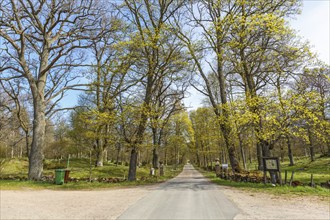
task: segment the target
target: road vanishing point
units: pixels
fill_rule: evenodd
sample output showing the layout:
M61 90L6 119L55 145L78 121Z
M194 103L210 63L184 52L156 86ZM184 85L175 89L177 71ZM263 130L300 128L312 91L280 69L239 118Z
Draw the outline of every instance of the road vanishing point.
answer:
M212 183L201 175L192 165L188 164L184 166L183 172L173 179L162 184L127 209L118 219L232 219L239 213L239 209L221 192L221 187Z

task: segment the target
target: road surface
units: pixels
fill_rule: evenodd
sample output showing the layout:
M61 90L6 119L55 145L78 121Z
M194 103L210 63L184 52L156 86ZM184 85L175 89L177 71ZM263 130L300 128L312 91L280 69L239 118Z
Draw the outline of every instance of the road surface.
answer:
M230 201L226 197L221 191L219 186L211 183L190 165L186 165L184 168L182 173L175 178L161 185L129 208L117 219L233 219L239 212L238 208Z
M330 220L330 209L328 197L322 199L317 197L293 195L287 195L283 196L237 189L230 187L212 185L190 166L186 166L183 173L171 181L158 185L111 189L87 190L35 190L31 189L17 190L2 190L0 180L0 219L64 220L69 219L79 220L86 219L102 220L109 219L113 220L118 218L149 219L231 219L239 220L254 219L276 219L281 220L286 219L290 220L295 219L321 219ZM230 201L234 202L240 210L236 208Z

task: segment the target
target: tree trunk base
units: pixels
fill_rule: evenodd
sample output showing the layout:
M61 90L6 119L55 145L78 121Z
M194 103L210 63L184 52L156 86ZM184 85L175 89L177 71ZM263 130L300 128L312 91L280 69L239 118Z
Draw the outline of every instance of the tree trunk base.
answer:
M131 154L129 167L128 180L129 181L135 181L136 179L136 175L137 159L138 155L136 149L132 149Z

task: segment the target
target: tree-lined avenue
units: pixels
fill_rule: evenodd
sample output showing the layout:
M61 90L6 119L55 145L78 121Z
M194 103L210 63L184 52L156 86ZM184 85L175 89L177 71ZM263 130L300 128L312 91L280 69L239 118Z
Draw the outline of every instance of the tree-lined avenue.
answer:
M188 164L184 168L182 173L175 178L161 185L132 206L121 215L118 219L232 219L240 212L233 203L227 199L221 191L220 187L212 183L202 176L193 166Z

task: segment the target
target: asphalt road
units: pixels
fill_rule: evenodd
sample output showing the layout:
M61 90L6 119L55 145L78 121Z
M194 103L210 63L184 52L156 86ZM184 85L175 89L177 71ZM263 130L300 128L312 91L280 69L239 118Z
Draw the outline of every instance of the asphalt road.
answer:
M186 165L184 168L182 173L175 178L163 184L148 194L125 211L118 219L233 219L239 212L238 208L230 201L225 196L221 191L220 187L210 182L206 179L191 165Z

